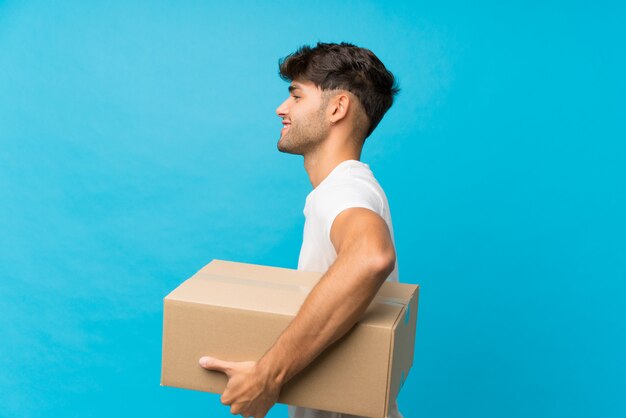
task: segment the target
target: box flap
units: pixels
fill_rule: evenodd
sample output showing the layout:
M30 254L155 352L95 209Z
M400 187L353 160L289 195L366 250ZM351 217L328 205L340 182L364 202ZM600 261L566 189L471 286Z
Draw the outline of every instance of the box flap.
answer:
M416 285L412 293L410 302L403 309L403 314L398 319L393 328L393 335L391 340L392 350L392 354L390 357L390 366L388 380L389 389L385 407L387 412L391 399L397 397L407 377L413 362L414 346L418 307L419 287Z

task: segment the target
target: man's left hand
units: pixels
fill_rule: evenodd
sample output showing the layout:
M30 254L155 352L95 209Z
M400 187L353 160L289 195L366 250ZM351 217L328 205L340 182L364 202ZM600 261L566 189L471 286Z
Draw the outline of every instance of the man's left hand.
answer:
M224 373L229 380L221 397L221 402L225 405L230 405L230 412L234 415L240 414L245 417L264 418L271 407L277 402L281 387L268 373L261 369L256 361L238 362L232 362L220 360L212 357L203 357L198 361L203 368Z

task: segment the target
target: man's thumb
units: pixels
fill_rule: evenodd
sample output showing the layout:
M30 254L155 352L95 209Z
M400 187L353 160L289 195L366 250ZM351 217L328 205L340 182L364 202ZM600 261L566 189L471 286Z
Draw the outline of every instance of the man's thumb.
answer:
M225 361L220 360L212 357L204 356L199 359L200 366L208 370L218 371L224 373L228 376L231 370L230 363Z

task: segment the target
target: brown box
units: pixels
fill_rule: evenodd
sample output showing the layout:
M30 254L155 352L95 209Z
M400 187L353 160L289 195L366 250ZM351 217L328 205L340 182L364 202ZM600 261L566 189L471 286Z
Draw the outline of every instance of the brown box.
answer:
M161 385L218 393L222 393L226 383L226 375L201 368L198 363L200 357L207 355L230 361L258 360L271 346L294 317L309 292L321 277L320 273L217 260L213 260L164 298L162 369ZM281 403L377 418L386 418L390 400L396 397L408 374L413 358L419 287L415 285L385 282L359 322L342 338L326 350L305 369L283 387L279 399Z

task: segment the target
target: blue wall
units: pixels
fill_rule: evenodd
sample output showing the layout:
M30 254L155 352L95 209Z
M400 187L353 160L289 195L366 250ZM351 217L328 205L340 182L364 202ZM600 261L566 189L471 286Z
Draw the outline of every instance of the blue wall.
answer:
M626 415L626 311L626 145L624 7L610 2L592 6L576 2L432 2L428 4L361 1L284 3L250 2L230 6L220 2L0 2L0 413L4 416L155 416L230 417L216 395L159 387L162 297L213 258L296 268L303 221L302 208L310 187L301 158L276 152L281 120L273 112L286 95L286 84L277 77L277 60L304 43L349 41L372 49L397 76L403 92L366 145L363 156L387 192L393 214L401 280L422 285L414 366L398 401L406 417L617 417ZM277 405L270 417L286 416L285 407Z

